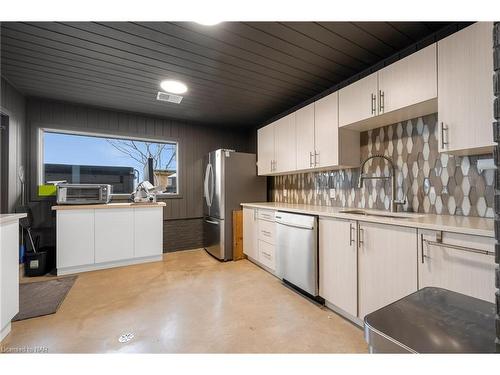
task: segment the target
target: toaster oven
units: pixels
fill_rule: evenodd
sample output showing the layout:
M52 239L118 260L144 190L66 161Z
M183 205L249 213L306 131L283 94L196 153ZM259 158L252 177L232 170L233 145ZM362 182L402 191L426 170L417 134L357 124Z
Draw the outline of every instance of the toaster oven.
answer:
M107 184L74 184L65 183L57 185L57 203L62 205L63 204L102 204L109 203L111 197L112 189L111 185Z

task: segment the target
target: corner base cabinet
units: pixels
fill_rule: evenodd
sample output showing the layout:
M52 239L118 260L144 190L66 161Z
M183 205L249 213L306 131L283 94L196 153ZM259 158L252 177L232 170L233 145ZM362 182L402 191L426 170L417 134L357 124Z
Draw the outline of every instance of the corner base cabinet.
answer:
M494 238L466 235L462 234L427 230L419 230L419 268L419 289L427 287L439 287L494 303L495 299L495 277Z
M57 206L53 208L57 211L57 232L56 265L58 275L75 273L153 261L161 260L163 251L163 204L159 203L155 205L137 205L125 204L121 206L117 204L104 205L100 207L84 206L77 207Z

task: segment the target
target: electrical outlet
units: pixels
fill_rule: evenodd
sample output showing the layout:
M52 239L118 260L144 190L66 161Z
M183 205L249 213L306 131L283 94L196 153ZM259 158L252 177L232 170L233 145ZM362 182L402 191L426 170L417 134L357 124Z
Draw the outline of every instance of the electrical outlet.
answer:
M284 189L283 192L283 197L286 198L287 196L287 189Z
M336 189L334 188L330 188L329 191L329 195L330 199L334 199L336 196Z

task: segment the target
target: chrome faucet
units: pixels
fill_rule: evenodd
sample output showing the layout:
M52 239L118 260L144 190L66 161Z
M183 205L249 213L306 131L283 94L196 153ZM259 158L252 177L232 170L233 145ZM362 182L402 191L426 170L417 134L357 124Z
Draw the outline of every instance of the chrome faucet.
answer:
M361 165L360 170L360 175L358 181L358 188L363 188L363 181L366 179L377 179L386 180L390 178L391 182L392 194L390 208L391 212L398 212L398 206L402 206L406 203L406 199L400 200L396 200L396 180L395 169L394 164L390 158L383 155L376 154L369 157L365 159ZM389 176L367 176L363 174L364 168L366 163L370 160L375 158L380 158L385 159L390 166L390 170L391 172Z

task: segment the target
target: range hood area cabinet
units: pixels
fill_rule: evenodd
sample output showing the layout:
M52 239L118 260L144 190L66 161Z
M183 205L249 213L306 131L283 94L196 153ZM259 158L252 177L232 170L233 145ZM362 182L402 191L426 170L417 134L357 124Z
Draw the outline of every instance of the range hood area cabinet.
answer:
M379 127L416 117L436 112L438 92L437 81L437 47L434 43L350 85L339 90L339 127L362 131Z
M359 132L348 130L338 130L338 93L335 92L276 121L258 130L258 175L274 175L313 170L331 169L345 167L358 167L360 160L360 149Z
M493 22L478 22L438 42L438 86L439 96L438 101L439 151L460 155L471 154L479 154L491 152L493 148L491 125L494 121L493 114L493 107L494 97L492 80L493 68L492 48L493 42Z

